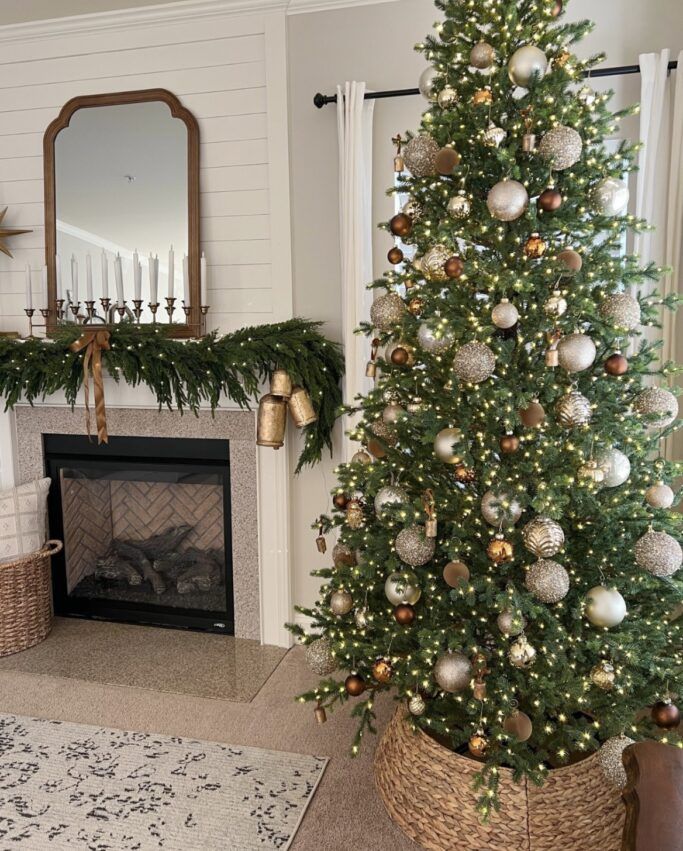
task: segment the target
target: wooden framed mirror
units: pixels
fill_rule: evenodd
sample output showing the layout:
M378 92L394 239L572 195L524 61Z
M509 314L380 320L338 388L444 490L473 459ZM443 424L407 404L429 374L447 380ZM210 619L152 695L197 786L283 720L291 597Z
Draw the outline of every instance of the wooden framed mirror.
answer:
M48 318L47 331L51 334L64 321L103 326L126 320L145 324L154 322L167 325L174 337L191 337L202 333L206 309L205 266L200 255L199 165L199 127L195 118L172 93L163 88L77 97L67 102L44 134L44 176Z

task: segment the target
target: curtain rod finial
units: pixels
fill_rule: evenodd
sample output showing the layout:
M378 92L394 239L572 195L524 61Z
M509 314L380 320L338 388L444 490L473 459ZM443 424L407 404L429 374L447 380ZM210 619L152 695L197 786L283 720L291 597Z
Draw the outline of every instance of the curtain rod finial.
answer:
M315 106L319 109L323 108L327 102L327 98L322 94L319 91L314 97L313 101Z

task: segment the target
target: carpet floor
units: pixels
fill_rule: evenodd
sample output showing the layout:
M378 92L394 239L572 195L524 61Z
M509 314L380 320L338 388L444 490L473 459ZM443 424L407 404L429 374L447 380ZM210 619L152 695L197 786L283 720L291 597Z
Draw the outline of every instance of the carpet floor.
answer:
M404 836L389 819L373 786L372 759L376 738L367 736L360 757L350 759L349 749L355 722L344 709L332 715L326 725L319 726L314 722L312 706L294 703L293 696L312 687L318 679L306 666L302 647L289 652L250 703L235 703L219 699L83 680L0 667L0 712L174 736L182 736L231 744L330 757L330 762L291 847L292 851L418 851L418 847ZM394 707L390 699L377 701L378 724L382 729ZM248 670L242 674L249 681Z

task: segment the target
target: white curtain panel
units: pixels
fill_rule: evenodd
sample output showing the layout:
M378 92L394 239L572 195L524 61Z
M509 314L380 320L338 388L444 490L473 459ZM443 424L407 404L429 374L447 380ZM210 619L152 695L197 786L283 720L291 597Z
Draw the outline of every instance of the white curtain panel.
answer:
M372 255L372 170L374 101L364 99L366 87L364 82L348 82L337 88L337 105L340 189L340 222L342 293L342 331L346 363L346 372L344 382L344 399L347 404L352 404L356 396L372 389L372 380L365 377L366 365L370 355L370 343L364 335L356 335L354 331L362 321L368 321L373 295L366 285L373 280ZM345 417L343 425L345 434L343 446L344 460L348 460L358 447L349 438L347 432L351 430L357 417Z
M674 88L671 129L671 159L669 167L668 196L666 232L665 264L673 269L672 273L666 276L662 284L664 295L683 292L683 273L682 269L683 257L683 50L678 54L678 68L671 76L671 84ZM678 360L683 354L682 346L677 346L676 333L676 314L665 310L663 317L664 348L663 353L664 359Z

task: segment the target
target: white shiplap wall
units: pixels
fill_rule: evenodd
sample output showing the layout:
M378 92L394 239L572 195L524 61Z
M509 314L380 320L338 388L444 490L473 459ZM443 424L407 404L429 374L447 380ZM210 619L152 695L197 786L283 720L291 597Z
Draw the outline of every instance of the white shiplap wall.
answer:
M7 226L32 228L34 232L11 239L12 260L0 254L0 330L24 330L24 267L30 262L37 283L44 258L42 134L67 100L78 95L160 87L170 89L198 118L201 137L201 213L202 247L208 257L211 307L210 325L226 332L250 324L260 324L288 318L292 312L287 131L286 40L284 10L248 15L231 13L228 3L224 12L178 18L167 7L143 16L136 12L77 18L34 26L0 28L0 208L8 205ZM37 296L34 304L43 306L43 296Z

